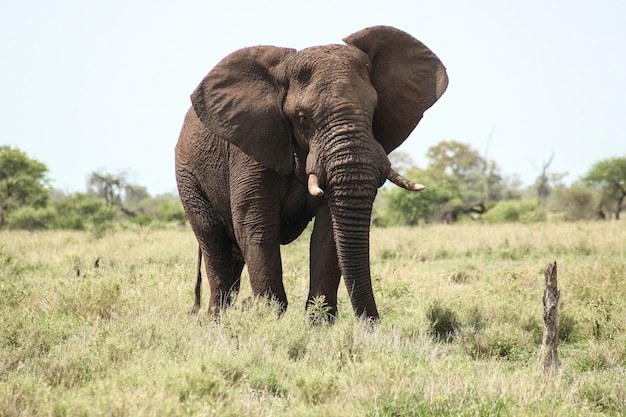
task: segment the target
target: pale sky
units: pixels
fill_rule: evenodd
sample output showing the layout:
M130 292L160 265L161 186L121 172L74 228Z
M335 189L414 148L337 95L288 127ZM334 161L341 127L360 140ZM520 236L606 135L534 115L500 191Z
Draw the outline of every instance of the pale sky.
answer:
M133 183L146 186L152 195L176 191L174 171L174 148L192 91L211 68L226 55L239 48L263 44L297 48L341 42L341 38L371 25L391 25L412 34L435 52L447 68L450 81L448 90L429 111L399 150L409 154L418 166L426 166L426 149L444 139L466 142L483 154L491 138L487 156L496 161L504 175L518 175L526 186L538 176L541 165L553 155L552 172L569 172L565 182L576 181L595 161L614 156L626 156L626 1L527 0L523 1L444 0L440 1L396 0L241 1L81 0L0 0L0 145L14 145L49 166L52 185L68 192L86 191L86 177L95 170L117 173L127 170Z

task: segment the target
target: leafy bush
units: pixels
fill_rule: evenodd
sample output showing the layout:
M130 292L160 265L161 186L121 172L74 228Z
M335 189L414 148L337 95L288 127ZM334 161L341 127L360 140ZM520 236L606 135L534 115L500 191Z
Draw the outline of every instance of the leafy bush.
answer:
M145 198L138 203L130 207L137 214L130 220L134 223L143 226L149 225L155 223L180 223L185 221L185 214L180 199L176 196L169 194L165 194L152 198Z
M445 173L431 170L422 170L414 168L407 171L406 176L429 185L427 189L418 193L406 191L397 187L383 191L375 214L380 226L403 225L416 225L420 222L430 223L443 213L459 208L463 205L458 181L453 177Z
M482 219L488 223L496 224L503 223L524 222L528 223L532 222L545 220L545 216L539 208L536 201L526 200L509 200L498 202L495 206L482 216Z
M586 220L595 218L599 215L597 209L600 205L601 197L598 191L580 184L575 184L570 187L557 190L551 198L553 201L554 210L560 211L564 213L564 220L569 221Z
M185 214L181 203L179 199L172 197L168 197L160 196L155 198L156 202L156 215L158 219L164 222L181 222L185 220Z
M37 230L38 229L48 229L52 227L57 218L57 214L53 209L47 208L35 208L31 206L23 206L10 213L7 219L8 226L12 229Z
M103 199L91 195L80 193L76 193L69 196L60 198L52 201L52 206L58 214L53 228L63 229L82 230L90 230L101 231L111 227L117 211L112 207L108 207Z

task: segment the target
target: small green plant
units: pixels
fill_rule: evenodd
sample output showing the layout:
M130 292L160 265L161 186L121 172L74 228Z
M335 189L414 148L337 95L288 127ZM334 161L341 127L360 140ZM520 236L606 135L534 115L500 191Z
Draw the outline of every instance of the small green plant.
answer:
M432 335L439 341L449 342L453 341L455 334L460 327L460 322L455 312L451 309L442 305L441 301L435 299L427 309L426 314L431 326Z
M325 300L325 296L319 296L310 301L307 306L307 316L310 323L315 325L326 324L330 324L335 319L331 313L332 308L327 304Z

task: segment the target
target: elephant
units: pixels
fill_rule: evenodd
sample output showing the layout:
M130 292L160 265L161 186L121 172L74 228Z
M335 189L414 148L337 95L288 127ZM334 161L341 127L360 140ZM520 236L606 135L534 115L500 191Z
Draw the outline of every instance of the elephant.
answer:
M434 53L411 35L390 26L374 26L359 31L342 40L346 43L311 47L301 50L272 46L257 46L240 49L225 57L203 79L193 93L175 149L175 165L177 185L186 216L199 245L195 311L200 305L201 259L205 259L205 270L210 290L209 313L219 315L232 301L239 289L242 270L246 265L253 296L273 298L284 312L288 302L282 278L281 246L295 240L314 218L310 241L310 282L306 308L322 296L333 320L337 314L337 293L342 276L354 311L358 317L374 321L380 319L372 287L369 252L372 205L378 190L387 179L408 190L419 191L425 188L401 176L391 166L388 155L408 137L427 110L441 97L449 84L446 69Z

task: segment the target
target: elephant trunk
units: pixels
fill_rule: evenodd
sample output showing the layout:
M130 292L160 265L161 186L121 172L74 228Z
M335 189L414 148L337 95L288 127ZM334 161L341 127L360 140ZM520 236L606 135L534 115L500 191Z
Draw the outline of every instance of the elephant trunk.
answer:
M356 315L374 319L378 319L378 313L373 293L370 271L369 246L370 222L372 204L368 201L348 195L349 190L333 189L332 195L342 194L342 197L330 197L329 203L339 264L352 305Z
M381 167L384 163L371 163L377 159L370 155L367 163L355 160L345 155L362 154L362 150L346 150L342 163L329 169L327 187L325 194L329 205L339 265L356 316L375 320L379 318L372 287L370 268L369 249L370 227L372 208L378 185L381 181Z

